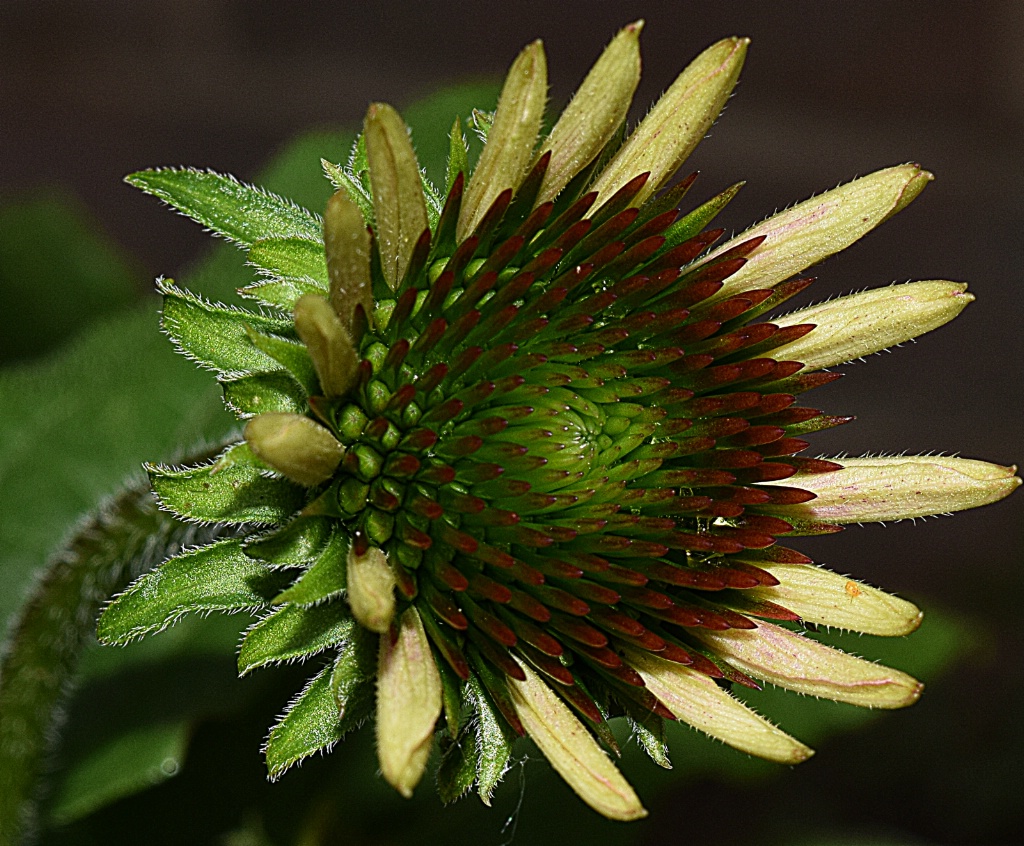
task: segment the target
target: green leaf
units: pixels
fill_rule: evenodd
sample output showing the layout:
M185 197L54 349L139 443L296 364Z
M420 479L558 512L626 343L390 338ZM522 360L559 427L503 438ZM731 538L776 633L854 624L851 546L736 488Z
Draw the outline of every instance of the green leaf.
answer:
M177 515L188 520L210 523L276 523L285 520L302 506L305 498L305 489L285 479L269 475L266 466L254 456L246 443L231 446L211 463L177 470L157 465L146 465L152 486L162 505Z
M351 640L341 649L331 675L331 691L337 711L340 715L339 729L342 735L362 724L371 714L375 701L378 637L360 626L354 626Z
M293 585L274 598L274 603L295 603L299 605L314 605L339 594L346 588L346 558L350 540L344 531L337 530L328 542L321 550L312 564Z
M468 146L461 130L461 119L456 118L450 132L450 146L448 158L445 183L446 187L446 195L450 192L459 173L468 174Z
M304 660L341 643L350 638L354 623L343 603L326 603L318 606L306 607L290 604L277 609L261 620L247 632L240 648L238 659L239 674L243 675L258 667L299 659Z
M72 195L45 189L0 206L0 289L5 299L0 315L0 359L8 363L39 357L78 334L96 318L122 310L139 299L141 273L101 230L99 223Z
M305 392L290 374L282 370L271 373L256 374L222 383L225 402L239 417L246 418L262 413L271 412L287 412L303 414L308 410L307 396Z
M291 313L298 298L307 293L317 293L326 294L329 286L323 242L296 238L261 239L249 250L249 264L255 267L268 279L242 289L240 293L258 300L265 305Z
M639 744L653 761L664 769L671 769L672 765L668 753L668 744L664 721L661 717L627 706L627 710L634 712L629 714L627 718L631 729Z
M61 781L58 794L47 816L52 824L63 825L85 816L117 799L153 786L176 775L185 756L191 731L188 723L177 721L127 730L105 744L93 749L69 771Z
M291 321L267 318L255 313L229 306L210 304L190 293L175 286L169 281L161 281L157 287L163 295L162 326L179 350L189 359L227 379L231 379L254 372L267 372L279 370L281 366L276 360L253 344L248 333L253 329L278 333L290 331Z
M675 222L664 232L665 242L658 254L662 253L692 238L708 226L708 225L736 195L745 183L741 182L735 184Z
M245 555L240 539L228 539L185 553L169 560L155 570L140 577L108 606L100 618L97 634L102 643L123 644L165 628L187 614L196 612L257 610L266 606L279 589L283 577Z
M281 567L306 566L314 561L331 537L331 521L320 517L303 517L294 520L281 528L269 533L246 541L244 547L247 555L267 561L273 565Z
M475 733L467 724L459 733L455 740L443 736L441 744L441 759L437 773L437 788L440 799L446 804L453 803L471 789L476 779L478 756Z
M467 685L469 694L473 701L477 715L476 729L477 735L476 783L478 793L483 803L489 806L493 792L508 769L512 745L517 736L492 703L489 694L482 686L475 675L471 675Z
M48 566L16 620L0 662L0 843L14 843L18 832L34 817L35 782L41 772L50 747L57 705L74 672L82 646L90 638L93 622L101 601L171 545L180 541L191 530L159 511L144 484L137 484L100 508L78 531Z
M159 198L187 216L231 241L249 247L262 238L297 236L315 241L320 234L321 223L317 217L292 202L263 189L242 183L233 177L189 168L149 170L132 174L125 179L128 183Z
M246 333L253 347L284 367L305 390L308 395L319 394L319 385L318 378L307 348L301 343L259 333L254 328L246 327Z

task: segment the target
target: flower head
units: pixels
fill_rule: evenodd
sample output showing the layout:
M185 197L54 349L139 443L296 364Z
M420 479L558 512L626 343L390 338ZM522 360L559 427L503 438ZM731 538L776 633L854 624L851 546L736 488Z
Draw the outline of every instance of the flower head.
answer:
M922 684L903 673L824 646L802 628L817 623L888 636L913 632L922 615L911 603L828 571L787 545L791 536L838 531L844 523L914 517L974 507L1004 497L1020 483L1011 469L959 458L813 459L803 436L849 421L805 405L797 398L839 376L823 369L913 338L954 318L972 299L961 284L933 280L867 291L775 318L761 319L811 283L793 276L850 244L906 205L932 177L914 164L883 169L793 207L723 244L708 225L735 188L681 214L693 177L670 184L680 165L706 133L738 79L747 40L726 38L697 57L628 138L622 128L639 75L639 22L617 34L548 136L539 137L548 84L542 44L528 45L512 65L494 115L477 118L487 142L472 171L459 125L453 129L447 189L442 195L422 175L407 128L392 107L374 104L348 167L324 164L337 189L321 220L281 199L207 172L151 170L130 180L243 245L262 279L242 292L268 310L260 313L211 305L165 282L164 327L184 352L220 375L228 405L246 420L244 439L207 465L149 468L161 504L185 519L234 527L221 541L176 557L140 579L108 607L99 625L102 639L119 642L154 631L193 610L258 610L238 655L240 670L327 653L330 657L270 733L266 752L273 777L375 714L381 773L404 795L411 794L440 743L439 786L447 800L475 785L485 802L506 768L513 739L527 733L584 801L611 818L632 819L646 812L605 751L616 748L607 720L624 715L655 760L665 763L661 722L679 719L744 751L791 764L813 752L756 714L729 691L761 682L867 707L900 708L918 699Z

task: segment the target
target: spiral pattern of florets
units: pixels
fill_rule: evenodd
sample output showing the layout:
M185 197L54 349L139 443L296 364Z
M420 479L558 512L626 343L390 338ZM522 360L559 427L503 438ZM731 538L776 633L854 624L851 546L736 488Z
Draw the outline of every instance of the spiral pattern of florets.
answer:
M695 262L722 233L717 229L665 244L689 179L663 199L637 208L630 204L647 179L641 174L596 211L591 193L559 210L552 201L530 208L546 162L542 161L517 195L500 195L475 234L442 259L461 198L462 178L454 184L433 239L425 232L394 295L378 282L379 301L363 332L355 385L335 403L314 396L310 406L346 449L340 467L312 510L338 514L358 555L376 546L388 555L401 597L417 606L438 655L463 679L481 658L510 677L524 678L513 652L559 684L555 688L595 723L604 719L585 689L609 685L623 700L671 717L620 656L619 646L639 647L706 673L752 685L751 680L703 649L693 630L755 627L747 614L792 621L798 616L777 605L745 598L742 590L779 584L763 564L809 561L775 542L794 528L772 513L773 506L806 502L814 495L776 483L795 473L837 469L831 462L796 457L808 444L795 436L839 422L795 403L796 395L833 375L799 376L800 363L769 358L771 350L807 333L809 326L783 328L749 321L804 287L804 281L717 298L724 280L741 267L756 238L705 263Z

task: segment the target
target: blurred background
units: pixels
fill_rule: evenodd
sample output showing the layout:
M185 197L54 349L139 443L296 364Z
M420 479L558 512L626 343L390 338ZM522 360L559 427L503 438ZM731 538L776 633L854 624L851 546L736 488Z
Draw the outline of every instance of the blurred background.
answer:
M951 452L1008 464L1022 460L1024 332L1020 326L1024 193L1024 3L1015 0L864 2L668 2L317 2L313 0L164 0L160 4L75 0L1 0L0 16L0 286L9 307L0 308L0 357L17 369L57 354L94 320L146 302L158 273L189 281L188 270L210 250L209 238L196 226L123 184L123 175L145 167L189 164L256 180L271 156L302 131L354 128L372 99L406 106L446 85L498 80L521 46L539 36L547 47L552 106L560 108L618 26L642 16L644 68L634 119L702 48L726 35L748 35L754 39L736 96L688 165L702 174L691 196L698 203L740 178L749 183L719 220L737 230L786 205L880 167L913 159L938 178L911 208L820 269L806 301L913 278L968 281L978 301L945 330L860 365L814 400L833 413L858 415L856 423L816 436L819 452ZM792 771L720 762L726 753L683 738L675 775L638 761L625 767L643 786L651 817L629 828L594 823L534 762L513 771L490 814L472 797L446 813L424 788L411 805L357 782L371 779L370 742L364 737L270 788L263 784L255 751L282 693L253 709L255 723L196 723L188 762L178 777L53 835L57 843L92 843L93 832L146 827L133 842L275 843L271 817L249 824L253 814L318 783L336 785L338 806L319 809L325 843L413 843L437 836L449 843L543 843L551 836L640 844L1010 844L1024 842L1023 634L1015 622L1024 588L1024 494L1012 501L948 519L860 528L798 545L822 562L910 598L942 622L953 658L931 679L919 705L830 735L813 760ZM236 740L246 765L223 777L218 798L195 799L197 770L217 771L217 734ZM196 808L187 837L166 814L186 801ZM34 265L47 246L60 262ZM74 251L81 238L91 243L88 260ZM851 647L881 657L867 638ZM349 789L371 800L353 809Z

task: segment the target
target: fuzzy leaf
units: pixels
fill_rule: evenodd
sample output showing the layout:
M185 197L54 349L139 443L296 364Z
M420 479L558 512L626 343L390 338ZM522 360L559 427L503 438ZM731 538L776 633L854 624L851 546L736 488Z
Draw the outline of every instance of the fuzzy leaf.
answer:
M282 366L274 358L254 345L249 338L247 326L266 332L284 332L290 329L290 321L267 318L255 313L232 307L210 304L190 293L176 287L169 281L161 281L158 287L164 298L162 313L162 326L179 350L187 357L219 375L230 378L254 372L278 371Z
M265 617L247 632L240 648L238 659L239 674L244 675L254 669L269 664L307 658L340 644L350 637L354 623L341 603L332 603L306 608L295 605L285 605Z
M346 588L346 556L349 544L347 534L341 531L336 531L329 541L320 551L312 565L303 573L295 583L276 597L274 603L295 603L299 605L312 605L335 596Z
M267 475L267 467L253 455L246 443L233 445L212 463L178 470L156 465L146 466L152 485L163 506L184 519L213 523L273 523L282 521L302 506L305 490L287 480Z
M664 233L665 242L659 252L664 252L692 238L708 226L711 221L715 218L736 195L745 183L740 181L709 200L672 224Z
M462 132L460 119L456 118L450 132L450 145L446 173L446 195L450 192L459 173L468 173L468 146Z
M51 743L59 698L68 687L83 644L88 641L101 599L127 582L134 573L152 563L153 557L195 531L175 521L159 510L143 484L139 484L98 509L51 562L16 619L0 660L0 843L18 843L18 832L32 819L36 780L42 772Z
M245 543L244 550L251 557L262 559L280 567L297 566L305 566L311 564L321 552L329 539L331 530L329 521L318 517L297 519L270 533Z
M285 371L281 370L271 373L264 373L247 376L222 383L225 402L238 416L244 419L258 414L270 412L305 413L308 407L305 393L292 376Z
M244 554L241 540L229 539L179 555L138 579L106 608L100 619L97 633L102 643L123 644L171 625L186 614L195 612L251 610L267 606L270 598L278 592L282 577Z
M322 239L314 241L300 238L268 238L255 243L249 253L249 264L259 269L266 278L241 290L242 294L271 307L290 313L299 297L308 293L327 293L328 280Z
M459 733L457 739L445 738L442 742L442 753L437 775L437 786L439 797L447 805L459 799L472 787L476 780L478 753L473 730L467 724Z
M331 676L331 689L336 707L341 715L341 724L343 733L358 726L372 711L376 681L378 637L356 625L353 629L351 640L340 651Z
M192 219L228 239L244 246L251 246L258 240L265 238L295 236L316 240L320 230L320 222L314 215L290 201L262 189L240 182L232 177L211 172L192 169L163 169L142 171L128 176L126 182L157 197Z
M310 395L319 393L319 386L314 366L305 346L301 343L274 336L264 335L252 328L246 326L245 331L254 349L263 353L286 369L305 390Z
M477 715L476 730L476 784L478 793L484 804L489 805L494 790L508 769L512 744L517 736L491 702L488 694L474 675L469 678L468 689L474 703Z
M275 780L294 764L319 751L327 751L342 738L341 720L332 691L332 668L329 664L315 676L292 702L279 722L271 729L266 748L266 761L270 778Z
M643 713L636 709L636 713L628 717L629 724L639 744L653 761L664 769L671 769L672 765L668 753L668 744L664 719L653 714Z

